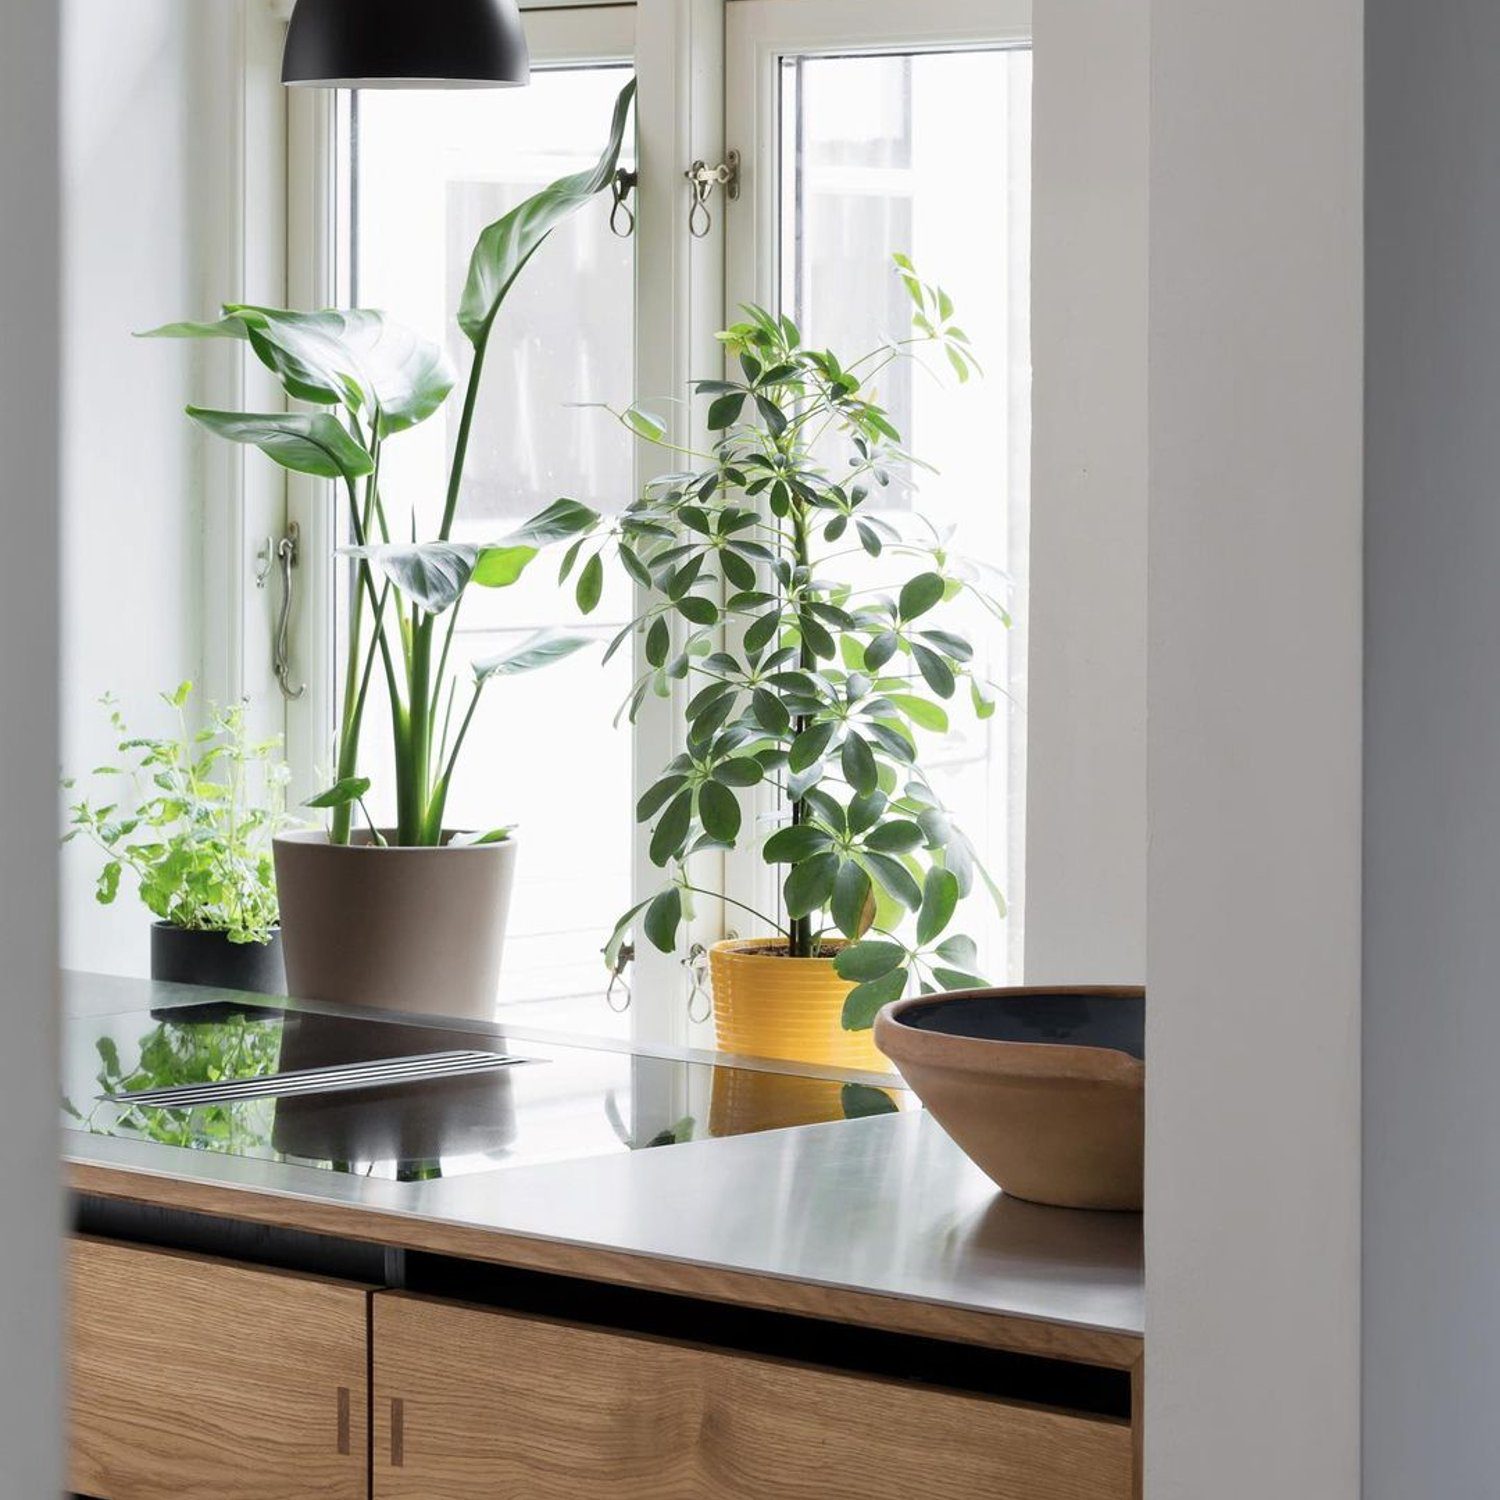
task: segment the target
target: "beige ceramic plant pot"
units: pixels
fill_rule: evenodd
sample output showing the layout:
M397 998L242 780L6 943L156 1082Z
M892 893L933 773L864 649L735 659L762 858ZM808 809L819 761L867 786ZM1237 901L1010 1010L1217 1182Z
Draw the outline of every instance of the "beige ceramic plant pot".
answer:
M485 1020L494 1014L516 854L514 841L459 847L377 847L362 833L349 846L332 846L322 831L299 831L278 836L274 842L288 992L295 998L339 1002L432 1015Z
M742 1055L791 1060L852 1069L888 1072L891 1067L876 1047L871 1031L844 1031L841 1020L844 1001L854 985L836 975L832 958L789 959L782 938L722 940L711 947L709 956L717 1040L721 1050Z

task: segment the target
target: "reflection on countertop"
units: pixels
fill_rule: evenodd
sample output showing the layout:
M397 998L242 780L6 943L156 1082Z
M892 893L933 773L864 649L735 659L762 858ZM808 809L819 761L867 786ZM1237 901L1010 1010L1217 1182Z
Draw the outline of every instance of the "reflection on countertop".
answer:
M248 1155L165 1146L140 1137L68 1131L65 1152L91 1186L155 1178L190 1184L196 1202L275 1204L278 1221L297 1222L299 1202L320 1222L418 1249L451 1247L456 1235L481 1249L488 1235L511 1246L533 1240L609 1255L624 1255L1138 1337L1144 1333L1141 1217L1051 1209L1003 1197L924 1112L908 1108L872 1113L872 1091L904 1105L911 1097L874 1079L813 1078L755 1062L714 1067L705 1055L538 1041L513 1027L494 1027L487 1042L530 1054L587 1052L597 1076L551 1062L484 1076L457 1118L470 1152L461 1175L312 1171L270 1151ZM367 1116L351 1096L313 1128L303 1119L271 1126L280 1143L331 1151L402 1152L435 1144L420 1120ZM182 998L140 981L74 979L69 997L97 1023L122 1011L134 1015ZM785 1127L798 1094L806 1111L837 1111L830 1121ZM739 1110L751 1110L756 1133L727 1134ZM439 1026L446 1044L467 1032Z

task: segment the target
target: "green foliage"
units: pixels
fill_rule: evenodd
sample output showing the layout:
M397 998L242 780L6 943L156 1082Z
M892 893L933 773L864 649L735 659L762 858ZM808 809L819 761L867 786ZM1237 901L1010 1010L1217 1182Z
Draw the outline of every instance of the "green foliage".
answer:
M351 602L334 787L311 805L329 808L331 840L347 844L363 791L338 796L359 781L360 747L368 689L378 662L384 681L394 752L398 844L436 846L444 836L444 811L456 764L480 697L490 680L551 664L587 643L583 637L537 636L513 654L474 664L465 711L452 712L459 675L448 667L462 599L470 585L498 589L514 584L543 547L584 534L599 521L595 512L573 500L560 500L511 536L484 545L453 540L452 534L488 345L503 304L521 271L554 229L610 185L616 170L636 85L631 82L616 100L607 143L595 168L553 182L482 232L475 246L458 313L459 326L473 347L437 538L417 541L414 508L407 540L393 535L380 470L384 443L439 412L455 388L452 366L442 348L373 311L328 309L312 313L228 303L217 322L167 324L150 337L242 340L278 379L287 397L324 409L312 412L244 413L188 408L193 420L225 440L254 446L285 469L333 481L335 503L346 507L356 581ZM603 568L589 566L579 582L580 599L599 602Z
M633 719L647 698L687 681L686 745L640 798L636 817L651 827L650 858L668 874L662 893L620 920L611 948L644 908L644 936L665 952L678 944L689 861L697 851L756 841L766 862L782 867L789 954L803 957L836 950L839 973L856 984L843 1016L846 1028L868 1027L879 1007L917 983L925 990L979 981L972 940L946 935L961 902L985 877L921 768L923 735L946 732L964 681L977 713L993 708L988 685L975 674L973 646L945 618L952 601L967 594L1008 624L1003 607L935 532L909 536L872 502L915 464L877 396L878 375L919 345L937 348L962 380L977 368L946 292L919 280L909 261L898 256L896 270L912 296L914 336L847 364L830 350L807 347L793 322L754 306L720 337L737 377L697 383L714 443L690 468L657 481L612 525L593 528L598 545L581 576L610 552L645 594L646 608L612 641L610 654L640 636L647 665L624 709ZM860 588L838 561L852 554L898 560L905 577L891 590ZM768 830L746 816L741 793L764 782L779 788L788 820ZM663 431L632 407L620 420L647 440L665 442ZM599 593L592 584L577 595L586 612Z
M202 729L190 730L186 711L192 684L186 683L162 698L176 716L176 733L162 737L133 736L113 699L104 700L117 740L117 764L96 768L92 778L101 791L97 798L81 798L71 805L69 841L82 833L106 855L95 891L100 904L111 904L118 896L123 873L135 878L142 902L156 917L184 929L224 932L235 943L267 942L278 919L270 839L282 822L281 805L286 776L279 737L261 742L248 740L242 708L209 709Z

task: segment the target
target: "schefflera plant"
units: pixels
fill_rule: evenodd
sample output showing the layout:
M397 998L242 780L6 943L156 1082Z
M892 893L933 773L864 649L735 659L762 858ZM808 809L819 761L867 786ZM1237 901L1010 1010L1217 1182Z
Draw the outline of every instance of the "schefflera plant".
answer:
M720 337L741 378L697 382L716 441L692 470L659 478L619 518L579 573L578 603L591 609L607 551L648 592L646 609L611 642L611 653L642 631L647 666L625 708L632 720L650 693L669 694L674 681L690 680L685 746L639 800L637 819L652 826L649 857L670 874L662 890L623 916L605 953L612 966L635 922L661 951L673 952L694 891L689 862L697 852L758 839L764 860L783 868L784 923L753 913L784 938L787 957L810 959L836 948L835 970L855 985L843 1008L845 1029L867 1029L879 1008L917 984L923 992L981 985L975 942L950 930L960 903L982 882L1003 910L1002 898L922 769L922 736L948 730L950 705L963 691L981 719L995 712L992 686L975 672L973 645L945 620L953 601L966 594L1007 625L1010 617L981 570L953 556L944 535L915 515L905 527L873 503L916 464L875 393L881 372L923 346L941 351L962 382L978 367L946 292L919 279L907 258L896 259L915 310L911 335L846 364L830 350L806 347L794 322L754 306ZM860 555L901 561L906 575L897 587L862 588L841 563ZM748 817L742 798L765 782L779 790L785 820L761 826ZM664 443L662 424L636 407L619 414L636 433ZM564 572L576 564L587 537L565 559Z
M598 520L593 510L562 499L506 537L484 544L452 539L487 352L500 311L515 281L552 230L613 182L635 87L632 80L617 97L606 147L594 168L555 181L482 231L472 253L457 318L472 351L435 540L417 541L414 510L407 540L397 539L380 481L385 443L441 411L456 385L452 365L442 347L370 310L293 311L240 304L226 305L217 322L168 324L147 336L242 339L278 378L287 396L317 410L259 414L189 407L191 418L221 438L254 446L287 470L333 481L347 510L355 577L351 598L334 784L307 805L331 810L330 842L350 842L352 815L371 785L359 772L359 750L369 688L377 664L384 678L395 756L396 842L404 846L437 846L445 837L444 813L455 768L482 693L494 679L544 667L588 644L588 637L544 630L499 656L473 663L467 701L455 705L457 682L447 671L462 597L469 585L497 588L513 585L541 548L575 535ZM509 830L495 827L467 841L501 840ZM371 823L372 842L386 842Z

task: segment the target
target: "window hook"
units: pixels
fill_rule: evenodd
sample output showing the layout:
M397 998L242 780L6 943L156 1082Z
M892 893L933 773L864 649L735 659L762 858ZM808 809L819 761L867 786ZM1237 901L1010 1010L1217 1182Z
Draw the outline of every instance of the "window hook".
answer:
M688 228L692 237L699 239L706 237L711 230L713 221L708 199L716 186L724 189L727 198L734 200L739 197L741 159L738 150L730 150L724 162L715 167L709 167L703 159L696 160L684 175L690 186L693 200L689 211Z
M634 944L627 942L621 946L616 964L611 968L609 981L604 999L610 1010L616 1014L623 1014L629 1010L632 1000L632 991L629 983L624 977L625 971L634 959ZM622 992L623 1000L617 1002L615 997L617 988Z
M708 968L708 950L702 943L696 942L691 945L687 955L682 961L689 975L689 991L687 1005L689 1020L697 1024L706 1023L712 1016L712 994Z
M618 167L613 180L612 189L613 200L609 220L610 231L618 238L628 238L634 233L636 221L635 214L629 205L628 199L638 184L639 173ZM617 220L623 212L623 229Z

